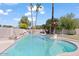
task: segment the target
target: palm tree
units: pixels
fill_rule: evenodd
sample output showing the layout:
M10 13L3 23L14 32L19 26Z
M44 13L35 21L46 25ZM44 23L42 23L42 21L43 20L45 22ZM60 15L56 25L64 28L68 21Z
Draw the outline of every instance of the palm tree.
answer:
M36 28L37 18L39 10L40 7L41 9L41 4L38 4L37 2L36 7L36 15L35 26Z
M51 27L51 31L54 35L55 33L55 29L58 25L58 21L55 19L54 18L54 3L52 3L52 20Z
M54 21L54 3L52 3L52 22ZM52 31L52 29L54 32L54 28L53 30L52 28L52 23L50 25L50 35Z
M54 20L54 3L52 3L52 20Z
M33 4L31 2L30 6L31 12L31 25L33 29L33 17L32 12Z

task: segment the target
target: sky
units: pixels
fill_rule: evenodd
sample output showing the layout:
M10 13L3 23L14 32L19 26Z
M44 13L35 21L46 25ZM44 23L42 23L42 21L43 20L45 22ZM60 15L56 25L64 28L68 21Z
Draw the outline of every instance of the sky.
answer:
M28 3L0 3L0 24L3 25L11 25L17 27L18 26L18 22L19 22L22 16L27 16L30 22L31 20L30 6L29 8L30 4ZM60 17L70 13L74 13L76 18L79 18L79 4L77 3L55 3L54 6L54 17L56 18L60 18ZM37 21L37 25L45 24L46 20L51 18L52 16L52 4L50 3L42 3L41 6L43 8L39 9L39 11ZM33 6L33 21L35 21L35 12L36 8L35 4L33 4L34 8Z
M71 13L75 14L75 18L79 18L79 3L55 3L54 6L55 7L54 10L54 17L57 18L61 18L59 17L64 16Z
M27 16L29 20L30 21L31 21L31 17L30 6L29 8L30 4L28 3L0 3L0 24L3 25L11 25L17 27L18 26L18 22L19 22L22 16ZM44 3L42 4L41 5L42 8L40 9L39 10L37 21L37 25L40 25L45 23L48 18L49 20L52 16L51 17L52 12L51 14L52 10L51 7L53 6L49 3ZM33 4L34 8L33 6L33 21L35 21L35 12L36 8L35 4Z

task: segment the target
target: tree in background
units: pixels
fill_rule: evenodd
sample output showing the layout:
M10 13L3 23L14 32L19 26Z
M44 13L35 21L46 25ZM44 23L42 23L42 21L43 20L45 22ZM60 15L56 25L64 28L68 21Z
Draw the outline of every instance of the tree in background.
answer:
M57 27L57 24L54 24L53 22L58 23L58 19L57 18L54 18L53 20L52 19L49 19L46 21L46 24L44 24L42 26L46 30L47 33L50 33L50 32L53 33L54 28L56 28ZM53 24L52 24L53 23Z
M52 21L52 19L49 19L46 21L46 24L44 24L42 25L42 28L48 31L48 33L50 33L50 28L51 28L51 30L55 28L56 31L58 32L61 32L63 29L68 30L68 34L75 34L75 30L76 28L79 28L79 19L76 19L74 16L75 16L73 13L71 13L61 17L58 19L56 18L53 19L53 21ZM52 22L56 22L57 24L54 25L54 23L52 24ZM50 27L50 24L51 24L51 27ZM53 27L55 27L53 28ZM51 32L52 32L52 31Z
M75 16L72 12L71 14L67 14L67 15L60 18L60 21L61 25L60 25L63 29L67 30L68 33L66 34L76 34L75 29L77 28L77 24L78 24L76 19L73 17Z
M26 29L30 26L30 21L29 23L28 17L24 16L23 15L19 23L19 28Z
M79 29L79 19L77 17L76 20L76 24L77 24L76 28Z
M65 29L70 30L74 30L76 28L77 24L76 23L76 19L74 18L74 14L70 13L72 14L68 14L65 16L60 18L60 22L62 27Z
M0 26L1 28L1 24Z
M0 27L12 28L15 26L9 25L0 25Z
M42 24L44 25L41 25L41 29L46 29L46 24Z

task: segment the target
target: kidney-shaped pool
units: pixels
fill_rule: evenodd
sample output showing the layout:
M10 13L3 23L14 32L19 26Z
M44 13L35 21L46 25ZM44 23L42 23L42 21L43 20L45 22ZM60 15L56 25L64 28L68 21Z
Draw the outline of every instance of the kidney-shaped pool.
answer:
M19 40L9 48L0 55L11 56L52 56L60 54L66 52L72 52L76 50L77 48L78 47L74 44L70 42L62 40L57 40L53 39L51 40L48 36L36 35L27 35L29 36L25 36Z

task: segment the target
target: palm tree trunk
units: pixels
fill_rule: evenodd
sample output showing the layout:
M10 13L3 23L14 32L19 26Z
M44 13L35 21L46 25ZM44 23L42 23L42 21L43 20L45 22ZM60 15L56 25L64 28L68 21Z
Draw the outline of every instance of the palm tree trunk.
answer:
M37 10L36 15L35 26L36 29L37 21L38 11Z
M33 28L33 21L32 12L32 8L31 11L31 22Z
M54 3L52 3L52 21L53 23L54 17ZM54 34L55 30L54 32L54 26L52 29L52 23L50 25L50 35L52 31Z
M54 20L54 3L52 3L52 20Z
M32 10L32 6L33 8L32 4L33 3L30 4L31 8L31 29L33 28L33 21ZM31 31L32 31L33 30L31 30Z
M35 29L37 24L37 20L39 9L40 7L41 9L41 4L38 4L37 2L36 7L37 7L36 10L36 16L35 25Z

